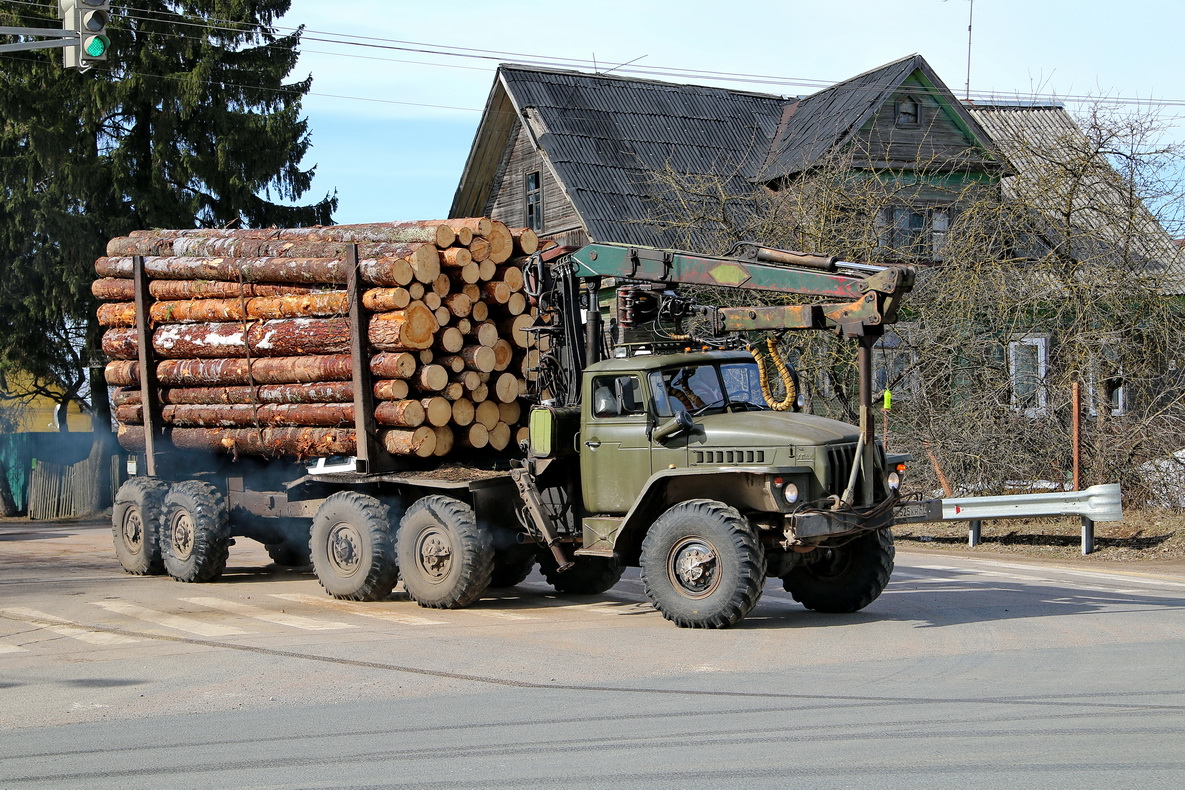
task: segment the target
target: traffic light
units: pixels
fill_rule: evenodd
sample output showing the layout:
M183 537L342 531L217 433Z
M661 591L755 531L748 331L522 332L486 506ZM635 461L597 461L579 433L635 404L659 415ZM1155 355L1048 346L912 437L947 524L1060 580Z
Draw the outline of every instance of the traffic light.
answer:
M77 47L71 46L63 49L63 64L69 68L88 68L96 62L106 60L110 47L110 40L107 34L107 26L110 19L110 0L59 0L59 7L62 20L63 30L79 33L79 43Z

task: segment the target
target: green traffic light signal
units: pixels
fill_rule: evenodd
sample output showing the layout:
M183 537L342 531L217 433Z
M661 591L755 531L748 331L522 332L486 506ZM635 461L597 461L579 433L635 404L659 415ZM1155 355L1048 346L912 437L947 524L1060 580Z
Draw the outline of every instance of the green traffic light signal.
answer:
M84 37L83 44L83 50L86 56L90 58L101 58L105 56L109 48L109 41L105 36L97 35Z

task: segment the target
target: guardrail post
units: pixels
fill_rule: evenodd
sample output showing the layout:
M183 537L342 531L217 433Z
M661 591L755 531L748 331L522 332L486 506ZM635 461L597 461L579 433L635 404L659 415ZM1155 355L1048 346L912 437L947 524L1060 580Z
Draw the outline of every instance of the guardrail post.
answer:
M1094 521L1084 516L1081 519L1082 523L1081 536L1082 546L1081 551L1084 556L1094 552L1095 548L1094 541Z
M978 546L981 542L981 528L982 522L979 520L972 520L968 522L968 546L973 547Z

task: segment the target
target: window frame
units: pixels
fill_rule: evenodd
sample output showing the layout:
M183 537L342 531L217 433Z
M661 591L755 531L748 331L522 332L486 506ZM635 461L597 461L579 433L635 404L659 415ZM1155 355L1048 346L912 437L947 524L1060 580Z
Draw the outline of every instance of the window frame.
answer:
M524 225L537 233L543 230L544 211L542 170L535 170L524 173Z
M1010 407L1028 417L1039 417L1047 415L1048 407L1049 336L1042 334L1018 335L1009 340L1007 349ZM1018 389L1020 372L1018 368L1019 352L1022 347L1030 347L1036 350L1034 384L1032 394L1034 401L1033 405L1022 404Z

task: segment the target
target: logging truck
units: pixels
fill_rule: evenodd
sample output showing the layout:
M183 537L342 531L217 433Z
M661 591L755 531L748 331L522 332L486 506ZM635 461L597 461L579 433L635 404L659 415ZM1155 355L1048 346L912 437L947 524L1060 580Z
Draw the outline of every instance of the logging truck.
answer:
M388 273L349 243L341 254L344 288L333 298L342 347L294 348L305 341L264 338L274 315L248 317L252 301L277 298L261 284L276 271L224 274L226 305L243 323L238 341L205 326L210 346L244 343L243 385L218 387L231 416L196 402L167 352L181 342L176 326L153 326L177 313L162 309L152 272L182 265L142 245L129 250L122 294L135 296L110 347L109 381L123 384L121 437L138 470L119 490L112 520L117 557L132 574L166 572L181 582L203 582L220 576L235 536L261 541L277 564L310 565L328 595L352 601L381 601L401 581L409 597L423 607L458 608L476 602L486 589L517 585L536 568L560 594L599 594L616 585L626 566L638 566L647 596L664 617L682 627L726 627L741 621L756 605L767 578L779 578L795 599L812 610L849 613L867 606L885 587L893 567L892 524L905 465L886 455L875 434L872 407L872 349L914 282L910 266L874 266L744 244L725 257L609 244L536 250L498 265L514 272L526 305L513 327L523 376L494 410L510 439L499 448L460 427L423 423L437 393L490 363L476 340L441 351L440 334L457 317L417 318L403 301L399 340L376 332L376 288ZM859 426L800 412L795 374L770 338L792 330L834 331L858 344ZM714 307L684 295L698 285L803 297L792 304ZM329 423L289 423L284 416L309 404L308 389L336 393ZM318 373L269 379L269 364L302 352ZM478 273L472 302L506 303ZM415 342L415 320L431 323L432 341ZM444 355L450 359L447 376L426 380ZM301 387L302 404L275 405L295 397L283 387ZM443 266L452 243L433 248ZM459 422L475 425L472 400ZM490 392L492 367L476 378ZM317 380L336 365L335 383ZM126 265L111 257L105 275ZM268 342L295 346L270 352Z

